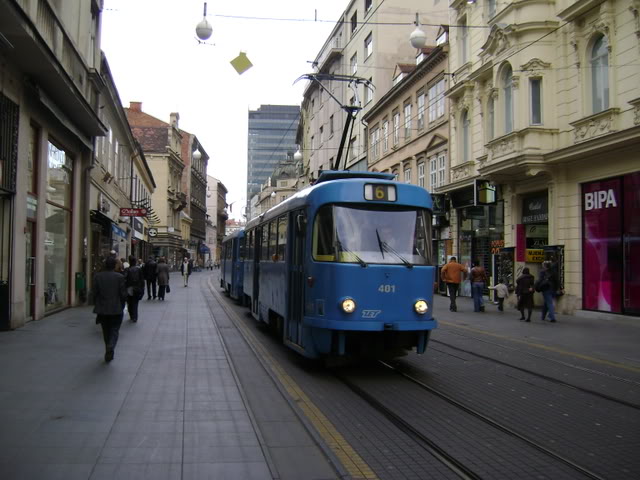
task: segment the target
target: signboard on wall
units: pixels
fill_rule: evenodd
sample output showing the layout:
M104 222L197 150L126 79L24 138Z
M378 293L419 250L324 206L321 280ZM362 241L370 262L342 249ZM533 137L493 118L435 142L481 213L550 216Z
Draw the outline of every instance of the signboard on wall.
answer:
M548 196L547 192L535 196L529 197L523 199L522 224L526 225L529 224L533 224L548 223Z
M525 261L531 263L542 263L545 259L545 254L543 249L526 249Z
M516 253L515 257L517 262L524 262L525 260L526 238L526 234L525 225L521 224L516 224Z

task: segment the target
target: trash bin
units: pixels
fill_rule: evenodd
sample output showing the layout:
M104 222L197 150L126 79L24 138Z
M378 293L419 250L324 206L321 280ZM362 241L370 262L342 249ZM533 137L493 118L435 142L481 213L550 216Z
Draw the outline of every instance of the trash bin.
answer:
M10 330L10 310L9 285L8 281L0 280L0 330Z

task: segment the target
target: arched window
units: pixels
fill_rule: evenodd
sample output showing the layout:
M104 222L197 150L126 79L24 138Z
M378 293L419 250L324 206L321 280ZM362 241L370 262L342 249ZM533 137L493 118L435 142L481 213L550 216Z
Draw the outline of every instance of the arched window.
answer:
M462 132L461 141L461 150L463 162L467 162L470 161L471 154L470 141L470 121L468 111L464 110L461 117L461 134Z
M590 64L591 68L592 103L593 107L593 113L597 113L609 108L609 81L608 42L606 37L602 35L595 42L591 50Z
M509 133L513 131L513 75L511 66L507 66L503 72L502 80L503 80L504 115L505 134Z

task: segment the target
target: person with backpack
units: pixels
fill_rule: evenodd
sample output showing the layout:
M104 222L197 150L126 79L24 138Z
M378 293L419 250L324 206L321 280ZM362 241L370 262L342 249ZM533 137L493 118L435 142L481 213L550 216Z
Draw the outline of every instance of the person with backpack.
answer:
M558 288L558 283L557 276L553 270L551 262L545 261L542 265L542 269L539 278L535 284L535 290L543 295L544 302L542 310L542 320L544 322L548 313L550 323L556 323L554 303L554 296Z
M132 322L137 322L138 318L138 306L139 300L144 296L144 277L141 268L137 265L137 259L132 256L129 259L130 267L124 272L125 280L125 284L127 291L127 306L130 318Z

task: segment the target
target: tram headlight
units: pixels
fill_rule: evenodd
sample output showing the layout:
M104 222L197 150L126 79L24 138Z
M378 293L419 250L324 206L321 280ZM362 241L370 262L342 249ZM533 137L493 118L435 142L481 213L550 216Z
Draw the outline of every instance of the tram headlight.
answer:
M356 308L356 304L354 300L350 298L345 298L341 303L341 307L345 313L352 313L354 312Z
M426 301L421 299L422 300L417 300L414 305L414 309L417 313L421 315L425 314L428 310L428 305Z

